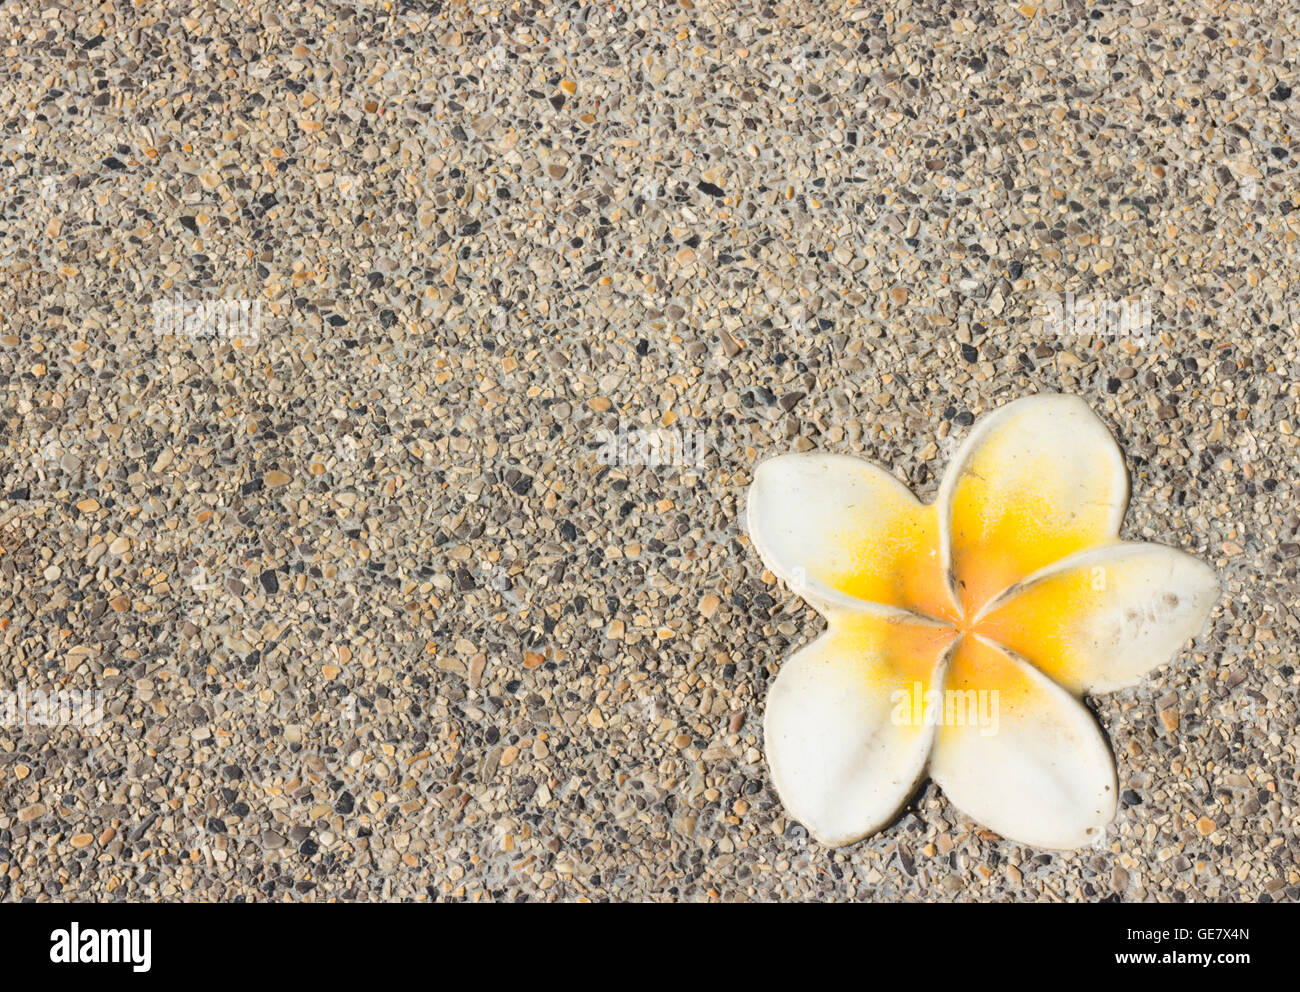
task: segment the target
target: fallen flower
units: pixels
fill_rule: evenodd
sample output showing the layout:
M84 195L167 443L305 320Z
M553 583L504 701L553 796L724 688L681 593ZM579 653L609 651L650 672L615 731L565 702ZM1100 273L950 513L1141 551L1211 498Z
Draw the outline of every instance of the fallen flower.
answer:
M818 839L832 847L853 842L884 828L928 772L955 806L1001 835L1038 847L1068 849L1092 843L1114 816L1118 792L1113 755L1080 696L1133 685L1200 631L1219 594L1214 571L1187 554L1159 545L1117 539L1129 492L1122 455L1103 423L1076 397L1049 394L1024 398L981 418L958 451L933 504L923 505L885 469L857 458L820 453L782 455L760 464L748 495L748 530L765 564L828 619L827 632L789 658L769 691L765 721L766 751L775 786L787 808ZM983 719L965 719L954 700L988 708L989 693L998 716L994 733ZM922 700L922 712L899 703L905 698ZM924 709L926 697L944 702Z

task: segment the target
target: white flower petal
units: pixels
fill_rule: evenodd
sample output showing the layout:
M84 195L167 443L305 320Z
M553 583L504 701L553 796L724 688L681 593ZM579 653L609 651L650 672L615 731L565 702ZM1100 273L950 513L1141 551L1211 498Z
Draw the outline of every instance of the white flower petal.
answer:
M1014 658L999 646L976 636L965 636L955 650L945 678L945 691L965 693L996 692L981 709L978 697L964 696L966 705L954 709L967 714L973 701L976 713L987 714L991 720L966 720L965 725L944 725L938 732L930 762L930 775L953 804L973 820L1013 840L1040 848L1069 849L1085 846L1098 838L1115 813L1117 789L1114 759L1093 717L1074 697L1022 659Z
M905 486L877 465L852 457L822 453L782 455L759 464L749 491L747 521L750 537L767 567L823 613L836 607L860 608L864 602L946 618L954 614L940 563L937 518L934 507L919 504Z
M1118 543L1076 554L1033 574L993 602L978 625L980 632L1019 653L1059 683L1076 693L1109 691L1133 685L1153 668L1169 661L1186 642L1200 632L1220 595L1215 573L1209 566L1182 552L1156 544Z
M955 635L951 629L862 614L834 614L829 631L786 661L767 698L764 730L767 756L776 789L789 813L823 843L834 846L850 843L882 828L897 812L922 778L934 728L924 724L922 708L911 704L938 683L945 651Z
M982 417L962 445L942 482L937 503L941 534L942 557L956 597L969 617L994 596L1039 569L1076 552L1116 538L1127 502L1128 481L1123 459L1109 431L1083 400L1073 396L1045 394L1023 398Z

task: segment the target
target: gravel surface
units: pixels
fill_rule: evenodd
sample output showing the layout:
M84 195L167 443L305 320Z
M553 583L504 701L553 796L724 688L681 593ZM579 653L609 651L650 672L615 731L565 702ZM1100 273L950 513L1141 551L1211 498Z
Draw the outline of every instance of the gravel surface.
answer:
M102 700L102 720L0 727L0 897L9 900L1297 900L1297 745L1296 320L1296 5L1283 3L939 3L515 3L502 10L436 0L134 3L43 2L0 6L0 687ZM739 513L756 460L788 450L828 449L881 461L926 499L974 415L1042 389L1081 394L1121 441L1134 483L1124 536L1178 545L1220 569L1226 594L1203 638L1136 688L1092 701L1117 756L1122 808L1095 848L1061 855L1015 845L967 821L928 783L896 824L863 844L827 851L782 812L761 754L763 700L781 661L823 623L758 562ZM1140 330L1050 318L1072 300L1144 300L1151 318ZM683 444L647 451L615 440L661 428Z

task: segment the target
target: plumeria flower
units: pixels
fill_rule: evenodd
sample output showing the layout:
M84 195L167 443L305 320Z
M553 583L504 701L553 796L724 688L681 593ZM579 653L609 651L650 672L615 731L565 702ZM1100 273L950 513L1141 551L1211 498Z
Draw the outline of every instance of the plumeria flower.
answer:
M1125 542L1117 538L1129 492L1122 454L1105 426L1079 398L1048 393L1022 399L981 418L956 453L933 504L922 504L884 468L855 458L823 453L789 454L760 464L748 495L748 531L765 564L827 618L828 630L785 662L768 695L765 723L766 752L776 788L790 813L827 846L849 844L885 827L927 774L963 813L1008 838L1041 848L1072 849L1097 841L1115 813L1118 789L1113 754L1081 696L1132 686L1199 632L1219 595L1215 572L1187 554L1157 544Z

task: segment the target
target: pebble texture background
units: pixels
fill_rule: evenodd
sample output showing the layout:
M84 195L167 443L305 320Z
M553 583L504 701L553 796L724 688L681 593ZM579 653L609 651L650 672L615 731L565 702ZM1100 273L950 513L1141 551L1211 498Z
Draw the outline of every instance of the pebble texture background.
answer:
M106 717L97 727L8 726L0 731L0 896L9 900L1294 900L1300 895L1297 752L1296 320L1296 6L1283 3L810 3L279 2L33 1L0 6L0 517L0 651L3 685L103 691ZM1220 568L1226 594L1203 638L1137 688L1092 701L1116 753L1123 799L1115 824L1092 850L1044 854L981 831L927 783L895 825L866 843L829 852L783 814L762 759L763 698L783 659L823 624L757 561L742 527L743 494L757 459L788 450L824 449L877 459L927 499L974 415L1040 389L1083 395L1120 439L1134 483L1124 536L1181 546ZM155 332L150 304L177 297L263 301L264 323L252 340ZM710 449L700 466L601 465L598 431L620 426L700 431ZM1145 338L1048 327L1045 299L1149 295L1154 324Z

